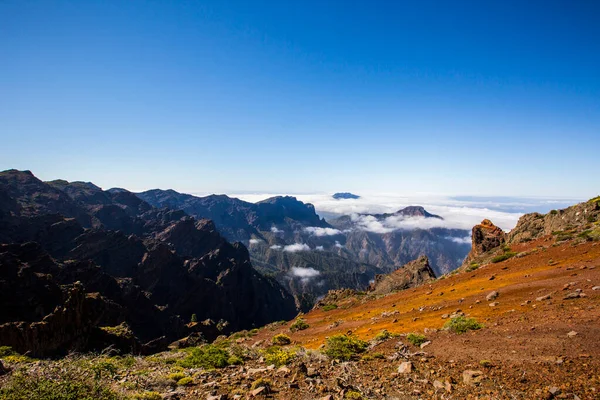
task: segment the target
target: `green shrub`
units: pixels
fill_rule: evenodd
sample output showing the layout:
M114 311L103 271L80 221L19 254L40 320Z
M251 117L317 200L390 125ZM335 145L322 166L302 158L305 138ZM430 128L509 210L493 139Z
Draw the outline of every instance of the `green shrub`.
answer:
M29 376L19 373L14 373L0 388L0 399L7 400L21 400L25 399L48 400L119 400L123 398L111 390L95 383L81 381L69 376L63 376L59 379L54 380L52 379Z
M194 323L198 322L197 315L194 313L191 315L190 322Z
M407 340L412 344L415 346L419 346L427 341L426 337L424 335L417 333L409 333L407 336Z
M273 384L272 383L270 380L262 378L260 378L256 380L251 384L251 390L257 389L257 388L261 387L265 387L269 392Z
M291 343L291 339L287 335L283 334L276 334L272 339L272 343L275 345L287 345Z
M240 365L244 363L243 359L240 357L235 355L231 355L228 359L227 361L229 365Z
M186 374L182 372L175 372L167 375L167 379L172 380L177 382L178 381L186 377Z
M323 312L324 311L330 311L334 310L338 308L337 304L328 304L322 307Z
M480 365L484 367L488 367L488 368L492 366L493 366L492 362L488 360L480 360Z
M160 393L153 391L149 391L134 395L133 398L136 400L162 400L162 396Z
M470 330L477 330L485 327L476 320L477 319L472 318L468 318L463 316L459 316L451 319L445 323L444 328L448 329L453 332L460 334L464 333Z
M9 346L0 346L0 358L1 358L13 355L17 355L17 353Z
M225 350L212 345L205 345L201 347L190 348L186 357L178 362L179 365L186 368L196 368L201 367L207 369L222 368L228 366L229 353Z
M472 262L466 269L466 272L470 272L474 271L478 269L480 265L477 263Z
M309 329L309 324L303 319L302 318L298 318L289 328L291 332L294 332L307 329L308 327Z
M113 376L117 374L117 367L111 362L102 360L92 365L92 369L94 373L96 379L100 379L103 376Z
M505 253L494 257L491 261L492 263L496 263L504 261L516 255L516 253L514 252L510 252L510 251Z
M376 341L383 341L396 336L398 335L393 334L388 331L384 329L385 330L380 331L373 339Z
M273 364L277 366L281 366L290 363L296 356L296 350L291 350L283 349L278 346L272 346L267 348L263 351L263 355L265 359L266 364L269 365Z
M353 400L363 400L364 398L360 392L350 390L344 395L344 399Z
M549 213L552 215L554 215L558 214L558 211L556 210L551 210Z
M327 338L325 346L324 353L331 358L347 361L355 357L356 355L365 351L368 345L365 341L359 339L352 336L344 335L335 335Z
M190 377L184 377L177 381L177 385L180 386L187 386L192 384L193 383L193 379Z

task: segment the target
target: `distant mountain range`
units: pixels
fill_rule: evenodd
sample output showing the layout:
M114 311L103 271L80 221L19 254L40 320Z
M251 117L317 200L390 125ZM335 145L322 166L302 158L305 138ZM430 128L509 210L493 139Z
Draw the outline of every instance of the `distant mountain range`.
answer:
M125 351L150 352L164 348L171 341L193 333L200 333L209 339L223 333L261 326L272 321L292 318L297 312L293 297L273 279L263 276L252 267L246 247L239 243L231 244L219 234L212 221L194 219L181 210L154 207L133 194L123 190L104 191L91 183L58 181L42 182L29 171L8 170L0 173L0 328L1 344L37 355L47 355L80 349L104 349L107 345L121 346ZM188 324L193 316L202 323ZM123 323L127 325L119 329L107 329Z
M318 216L313 205L304 203L293 197L273 197L257 203L251 203L221 195L198 197L169 190L152 190L135 194L153 206L181 210L197 218L213 219L218 230L229 240L242 242L248 247L253 265L262 273L273 277L295 296L298 308L307 309L330 289L347 288L365 289L377 274L389 272L422 255L428 256L433 270L438 276L459 267L470 249L469 231L456 229L434 228L387 229L383 232L371 231L361 223L367 219L382 223L389 221L419 221L423 219L443 220L440 216L429 213L421 206L411 206L389 214L363 214L356 216L343 216L326 221Z

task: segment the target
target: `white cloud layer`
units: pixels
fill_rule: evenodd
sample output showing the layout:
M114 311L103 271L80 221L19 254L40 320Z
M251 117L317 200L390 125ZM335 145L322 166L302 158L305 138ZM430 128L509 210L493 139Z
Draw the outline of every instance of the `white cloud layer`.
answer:
M330 194L306 194L295 196L301 201L314 204L316 212L328 218L342 215L363 214L392 213L398 210L411 205L422 205L428 212L442 216L444 221L434 219L390 220L378 225L367 219L362 224L375 231L388 231L395 229L429 228L434 226L469 230L484 219L489 219L504 230L509 230L514 227L522 213L511 210L534 209L544 212L548 208L556 208L555 201L546 199L498 199L493 201L486 199L474 199L455 198L431 195L417 195L405 196L393 194L361 194L361 199L350 199L342 201L333 199ZM245 194L237 196L244 200L254 202L274 196L276 194Z
M459 244L466 244L471 245L472 243L472 238L469 236L465 236L467 237L447 237L447 239Z
M292 267L291 270L291 274L296 277L305 278L311 278L320 275L320 271L317 270L313 268Z
M271 228L271 232L274 233L279 233L283 232L283 231L279 229L275 226L272 226Z
M296 244L288 245L284 246L283 251L290 252L309 251L310 247L306 244L300 243L294 243Z
M278 250L279 250L283 247L279 245L273 245L269 247L271 248L269 249Z
M303 229L309 233L313 235L321 237L322 236L331 236L341 234L341 231L337 229L332 228L312 227L307 227Z
M249 242L251 244L257 244L261 242L262 242L262 240L256 239L250 239Z

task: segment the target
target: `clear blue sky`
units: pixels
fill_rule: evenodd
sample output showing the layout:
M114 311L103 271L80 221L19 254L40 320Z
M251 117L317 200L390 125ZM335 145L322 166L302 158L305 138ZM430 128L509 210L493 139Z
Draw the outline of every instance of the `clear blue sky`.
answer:
M184 191L221 192L250 191L295 192L340 191L431 192L447 194L592 197L600 192L600 2L596 1L295 1L43 1L1 0L0 5L0 168L29 169L43 179L90 180L106 188L116 186L137 190L159 187Z

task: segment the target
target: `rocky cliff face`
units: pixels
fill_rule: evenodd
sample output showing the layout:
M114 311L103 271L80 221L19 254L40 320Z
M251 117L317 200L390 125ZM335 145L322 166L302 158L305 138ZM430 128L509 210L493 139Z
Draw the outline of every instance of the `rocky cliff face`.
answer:
M406 264L397 270L385 275L377 275L374 282L370 286L368 290L372 293L378 295L391 293L395 291L404 290L413 287L419 286L425 283L435 280L436 276L430 265L427 256L422 256L417 259Z
M506 240L506 234L502 229L496 226L488 219L484 219L480 224L476 225L472 228L472 243L471 250L465 261L465 263L469 262L474 259L489 251L497 248L503 245Z
M275 320L292 318L296 312L294 300L276 281L262 276L252 268L248 252L242 244L230 244L218 233L212 221L197 221L180 211L158 210L125 191L103 191L92 184L57 181L47 184L38 180L29 172L7 171L0 174L0 244L0 274L0 343L46 355L67 350L93 347L110 342L112 331L97 330L104 326L115 326L126 323L131 332L128 340L115 340L135 351L154 349L189 332L186 324L193 313L200 320L226 321L224 332L260 326ZM215 328L206 328L204 336L219 334ZM80 220L88 224L87 228L81 225ZM143 344L152 341L153 346Z
M582 241L595 240L600 240L600 197L560 210L553 210L546 214L532 213L523 215L519 220L516 226L507 234L487 219L473 228L472 241L472 249L461 268L492 262L499 262L514 256L522 256L511 251L510 246L534 240L551 238L558 242L574 239Z
M561 210L554 210L546 214L533 213L523 215L519 220L516 226L508 235L508 241L511 243L518 243L536 239L546 235L550 235L554 232L579 231L587 229L594 230L600 220L600 196L586 202L580 203Z
M248 246L253 264L260 272L271 275L295 296L297 305L304 310L311 307L314 301L330 290L348 287L364 291L376 274L390 272L425 253L429 257L433 270L439 275L450 272L460 266L469 250L469 244L463 241L469 231L442 228L422 229L391 229L383 233L368 231L350 216L343 216L327 223L317 215L312 204L305 204L290 196L277 196L254 204L220 195L197 197L168 190L154 190L136 194L141 198L158 207L180 208L196 218L211 218L215 223L216 229L229 239L242 240ZM442 220L440 216L430 213L421 206L411 206L389 214L362 215L363 218L371 218L384 223L388 220L423 219ZM310 276L302 276L293 269L309 270Z

